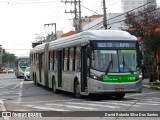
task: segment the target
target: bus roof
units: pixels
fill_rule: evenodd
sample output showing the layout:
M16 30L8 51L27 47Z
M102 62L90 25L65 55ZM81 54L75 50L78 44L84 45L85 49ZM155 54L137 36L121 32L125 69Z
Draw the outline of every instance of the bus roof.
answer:
M125 31L115 30L93 30L89 31L84 31L80 33L67 37L58 39L58 40L53 41L49 44L49 48L51 49L55 48L55 49L59 48L63 48L64 47L77 45L89 43L92 39L92 41L97 40L114 40L112 41L117 40L115 41L120 40L124 40L122 41L128 40L133 41L137 41L137 38L129 33Z
M84 31L80 33L75 34L71 36L66 37L55 40L49 43L49 49L54 49L67 47L72 46L84 44L89 43L92 39L93 41L96 40L114 40L112 41L117 40L115 41L120 40L124 40L122 41L128 40L133 41L137 41L137 38L129 33L125 31L117 30L92 30L90 31ZM46 42L45 44L44 42L44 44L38 45L34 48L30 51L32 52L33 51L43 51L45 47Z

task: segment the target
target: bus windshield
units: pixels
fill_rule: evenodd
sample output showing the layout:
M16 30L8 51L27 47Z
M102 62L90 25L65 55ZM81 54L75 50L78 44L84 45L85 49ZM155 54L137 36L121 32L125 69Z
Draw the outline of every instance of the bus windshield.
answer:
M29 58L20 58L19 61L19 65L21 68L25 67L25 68L29 66Z
M136 50L94 50L92 53L91 67L96 70L104 72L105 72L107 68L108 70L108 72L113 72L111 73L120 72L132 72L137 70L138 69L139 69L136 57L137 55L137 54Z

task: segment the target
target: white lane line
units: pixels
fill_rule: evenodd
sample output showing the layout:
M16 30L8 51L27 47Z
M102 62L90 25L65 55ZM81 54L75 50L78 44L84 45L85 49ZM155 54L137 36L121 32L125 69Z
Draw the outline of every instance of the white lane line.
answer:
M39 109L46 110L59 111L69 111L71 110L67 110L55 108L43 107L39 106L35 106L32 108Z
M20 86L20 85L23 81L22 82L18 84L11 88L12 89L14 89Z
M1 110L5 112L6 110L5 105L4 107L4 102L1 100L0 99L0 104ZM10 120L9 117L3 117L3 120Z
M135 104L142 105L153 105L160 106L160 104L148 103L137 103Z
M4 88L10 85L9 83L8 85L7 85L0 87L0 88Z
M6 109L4 105L4 102L1 100L0 99L1 109L2 111L6 111Z
M141 93L128 95L124 96L126 97L139 96L141 96L151 94L157 94L158 93L159 95L159 92L151 92L147 93Z
M4 92L1 92L0 95L4 95L5 93L5 95L14 93L15 94L19 94L15 92L18 92L16 91L8 91Z
M56 108L44 107L31 105L23 105L23 106L37 109L49 110L60 111L70 111L68 110L60 109Z
M66 103L70 104L81 105L85 105L86 106L87 105L97 107L105 107L114 109L119 108L121 107L115 106L106 105L102 104L104 105L99 104L95 104L91 102L92 103L78 103L66 102Z
M99 109L88 107L77 106L69 105L56 104L45 104L48 105L52 105L56 106L65 107L71 108L80 109L93 110L99 110Z
M39 101L27 102L11 102L14 103L41 103L48 102L46 103L51 102L62 102L75 101L80 101L77 99L69 99L67 100L57 100L45 101Z
M23 81L19 83L20 89L18 97L17 102L21 102L23 100L21 98L22 94L23 82L25 81Z

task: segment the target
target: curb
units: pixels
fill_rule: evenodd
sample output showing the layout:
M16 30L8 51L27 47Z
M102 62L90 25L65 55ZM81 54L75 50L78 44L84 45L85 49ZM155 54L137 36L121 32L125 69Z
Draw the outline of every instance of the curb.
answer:
M145 88L153 89L160 90L160 86L155 86L157 85L152 86L154 85L141 85Z

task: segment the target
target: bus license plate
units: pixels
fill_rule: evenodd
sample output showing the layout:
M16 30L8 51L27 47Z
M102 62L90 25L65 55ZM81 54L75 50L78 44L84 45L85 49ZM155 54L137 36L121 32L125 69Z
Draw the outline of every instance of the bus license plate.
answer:
M123 92L124 90L124 88L116 88L116 92Z

